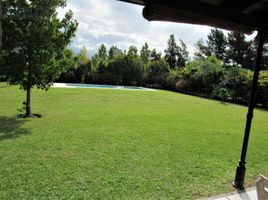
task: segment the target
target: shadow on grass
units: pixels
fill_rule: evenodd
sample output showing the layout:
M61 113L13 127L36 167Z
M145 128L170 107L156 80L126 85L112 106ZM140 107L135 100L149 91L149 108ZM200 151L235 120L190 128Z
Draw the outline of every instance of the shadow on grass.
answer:
M28 129L22 128L22 125L27 121L23 119L19 119L15 117L8 117L0 116L0 141L5 140L11 139L15 139L23 135L29 134L30 132Z
M0 89L3 88L11 87L11 85L6 83L6 82L3 84L1 84L2 83L4 83L0 81L0 84L2 85L0 85Z

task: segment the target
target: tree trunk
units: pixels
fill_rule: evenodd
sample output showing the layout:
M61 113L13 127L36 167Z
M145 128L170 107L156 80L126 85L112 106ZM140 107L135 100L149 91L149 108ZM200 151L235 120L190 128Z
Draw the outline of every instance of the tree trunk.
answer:
M31 117L32 117L31 108L31 87L28 86L26 92L26 116L24 117L28 117L26 118Z

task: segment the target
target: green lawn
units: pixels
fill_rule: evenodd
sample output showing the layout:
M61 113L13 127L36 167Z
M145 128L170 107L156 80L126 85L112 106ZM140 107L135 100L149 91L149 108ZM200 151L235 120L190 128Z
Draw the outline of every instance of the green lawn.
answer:
M235 173L236 164L239 158L243 136L247 107L228 104L224 105L218 102L166 91L149 92L145 91L103 90L95 89L61 89L53 88L48 91L33 90L32 108L34 113L42 114L42 118L36 119L16 119L17 114L25 95L19 88L1 83L0 88L0 199L153 199L191 199L209 196L233 190L231 186ZM249 146L246 181L248 185L253 184L258 174L268 175L268 115L267 111L256 110Z

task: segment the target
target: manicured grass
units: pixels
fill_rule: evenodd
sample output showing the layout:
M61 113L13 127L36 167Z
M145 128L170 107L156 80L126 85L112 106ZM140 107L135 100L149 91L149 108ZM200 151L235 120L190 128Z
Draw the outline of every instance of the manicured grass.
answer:
M33 90L32 108L34 113L43 114L41 119L17 119L18 109L24 99L24 93L15 86L6 86L1 82L0 87L0 199L151 199L193 199L222 193L233 190L231 186L240 154L247 108L240 106L228 104L224 105L219 102L165 91L148 92L144 91L103 90L93 89L59 89L53 88L48 91ZM256 110L249 146L246 181L248 185L252 184L260 173L268 176L268 122L268 111Z

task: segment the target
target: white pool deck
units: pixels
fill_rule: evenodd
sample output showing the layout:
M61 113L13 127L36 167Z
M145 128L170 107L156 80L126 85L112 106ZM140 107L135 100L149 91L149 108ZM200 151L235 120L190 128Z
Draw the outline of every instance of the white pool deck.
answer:
M244 191L238 191L230 193L217 196L203 199L201 200L258 200L257 195L256 187L251 187L253 188L249 188Z

